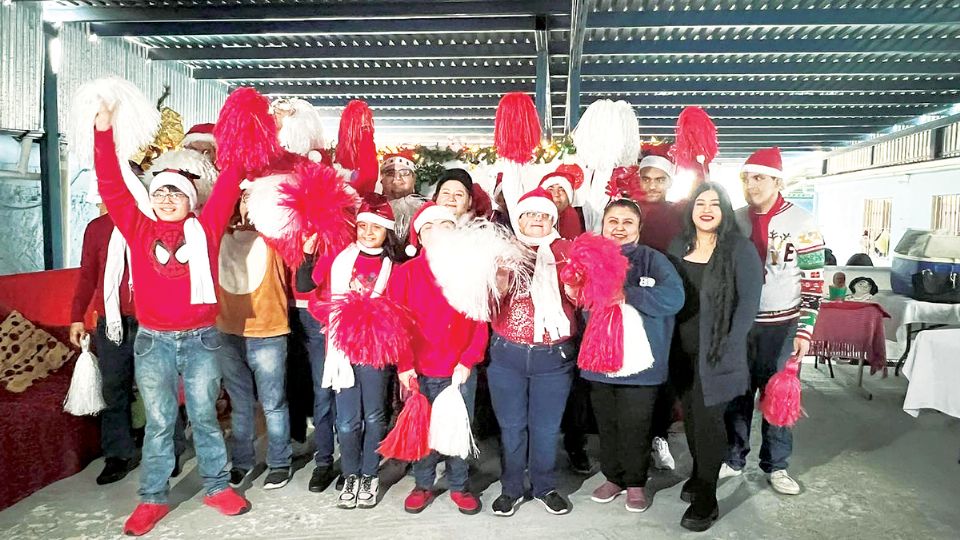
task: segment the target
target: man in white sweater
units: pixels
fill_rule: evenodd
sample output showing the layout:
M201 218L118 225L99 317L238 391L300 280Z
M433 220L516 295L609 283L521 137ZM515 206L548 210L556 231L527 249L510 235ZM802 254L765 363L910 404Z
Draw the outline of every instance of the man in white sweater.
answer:
M730 451L727 459L720 472L720 478L741 475L750 448L749 441L756 392L763 389L771 376L784 367L788 359L795 356L802 358L808 351L818 312L823 283L824 245L814 217L807 211L784 200L780 192L783 187L783 167L779 149L775 147L758 150L746 161L741 172L743 190L748 206L737 211L737 220L742 230L754 243L764 267L764 281L756 322L748 337L748 358L751 374L751 387L748 393L732 401L725 415ZM763 419L760 468L769 475L769 482L775 491L789 495L799 494L800 486L787 474L788 460L792 452L792 433L790 428L773 426Z

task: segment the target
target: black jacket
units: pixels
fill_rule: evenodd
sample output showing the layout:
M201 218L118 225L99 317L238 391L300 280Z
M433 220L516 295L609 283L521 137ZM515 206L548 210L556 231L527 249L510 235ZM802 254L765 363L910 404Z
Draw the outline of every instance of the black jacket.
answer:
M698 362L705 405L710 406L728 401L747 392L749 388L750 378L747 356L747 335L753 324L757 313L763 281L762 267L754 245L744 236L736 240L733 250L733 257L736 293L735 297L736 305L733 312L729 334L720 360L715 365L706 360L712 337L712 322L718 312L707 292L720 285L713 274L707 271L704 275L699 297L699 353ZM687 390L693 383L693 375L686 362L671 360L671 379L680 390ZM670 244L669 253L673 258L686 285L690 282L678 260L686 254L679 237ZM680 350L675 336L672 354L677 354Z

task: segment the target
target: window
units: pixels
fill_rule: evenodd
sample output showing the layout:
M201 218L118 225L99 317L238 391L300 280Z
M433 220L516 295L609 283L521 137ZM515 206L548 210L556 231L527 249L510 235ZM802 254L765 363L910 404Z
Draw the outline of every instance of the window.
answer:
M863 234L861 238L861 251L871 256L888 257L890 245L890 235L892 199L885 198L883 199L868 199L864 201Z
M948 195L933 196L932 219L931 228L935 230L943 230L950 234L956 235L960 235L960 194L952 194Z

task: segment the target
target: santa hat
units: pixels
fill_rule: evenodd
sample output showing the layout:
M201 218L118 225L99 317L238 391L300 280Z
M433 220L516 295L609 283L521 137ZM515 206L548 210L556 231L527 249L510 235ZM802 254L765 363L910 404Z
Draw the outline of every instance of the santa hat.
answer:
M537 187L520 198L516 206L516 213L518 218L525 213L532 212L539 212L549 214L553 219L555 225L558 219L558 210L549 193L542 187Z
M449 221L456 224L456 219L452 212L446 207L438 205L432 201L428 201L415 213L410 227L408 244L405 249L405 253L411 257L416 255L420 247L419 236L419 232L425 224L438 221Z
M649 167L660 169L666 173L668 177L672 177L675 173L675 166L673 162L669 157L669 152L672 145L668 143L655 144L649 143L644 143L641 147L641 152L643 156L639 164L639 169L643 169Z
M382 195L374 193L369 193L363 199L356 218L358 222L362 221L377 224L389 230L394 230L395 222L395 218L392 208L386 198Z
M572 201L574 196L574 184L575 180L570 174L563 172L555 171L545 175L541 180L539 186L545 190L553 186L559 186L566 192L568 200Z
M320 151L325 145L323 130L320 114L312 104L300 98L282 98L273 101L270 106L270 111L275 115L279 110L288 113L283 118L278 131L278 140L284 149L297 154L306 156L317 163L323 158Z
M185 171L173 169L166 169L152 176L148 190L151 195L156 191L165 186L171 186L176 188L182 192L188 197L190 211L197 209L197 204L198 192L195 183L196 175Z
M214 123L203 123L192 126L181 141L183 147L195 142L203 142L216 145L216 141L213 133L214 127Z
M390 168L397 170L403 169L414 170L416 166L415 161L415 157L413 151L408 149L402 149L397 152L385 154L382 161L381 170Z
M184 149L169 151L162 154L154 160L150 169L144 174L145 184L151 185L156 174L166 170L185 171L196 177L193 182L196 193L196 201L197 209L201 208L206 202L212 190L213 185L218 177L218 172L213 163L207 156L193 149L184 148Z
M777 147L771 147L757 150L748 158L741 169L741 173L755 173L768 175L777 178L783 178L783 169L780 149Z

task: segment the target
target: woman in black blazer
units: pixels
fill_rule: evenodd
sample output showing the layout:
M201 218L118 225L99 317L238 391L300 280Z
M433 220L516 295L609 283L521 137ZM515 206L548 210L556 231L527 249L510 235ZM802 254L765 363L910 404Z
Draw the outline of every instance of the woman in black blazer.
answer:
M709 182L695 189L683 218L683 231L669 248L684 282L687 301L675 319L677 323L670 364L672 378L681 394L684 411L685 429L694 464L690 478L682 488L681 498L691 504L683 516L681 526L694 531L708 530L719 516L716 492L718 473L728 447L723 415L729 401L745 393L750 386L746 349L747 334L757 313L763 280L762 267L753 244L739 232L728 195L721 185Z

